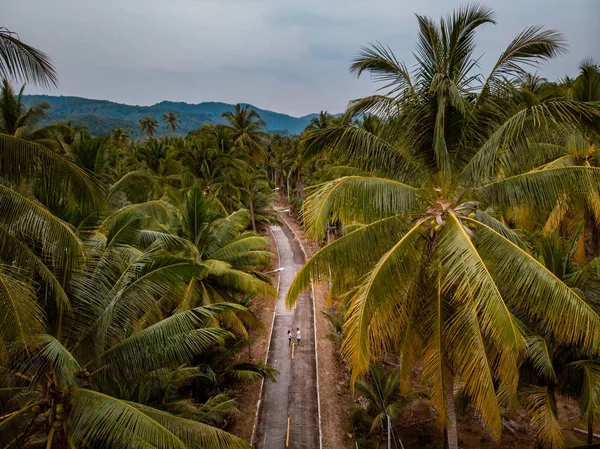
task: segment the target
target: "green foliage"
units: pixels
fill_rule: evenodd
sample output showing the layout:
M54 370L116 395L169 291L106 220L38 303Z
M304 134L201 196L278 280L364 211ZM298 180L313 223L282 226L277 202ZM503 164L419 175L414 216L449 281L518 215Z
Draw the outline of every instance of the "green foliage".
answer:
M117 127L110 136L93 137L85 130L68 123L41 127L46 107L26 109L21 92L16 96L6 80L0 93L0 307L0 447L166 447L247 448L249 444L222 430L237 412L236 386L264 379L275 380L276 371L265 364L238 361L238 353L248 345L248 327L258 328L261 324L248 308L256 295L275 295L263 271L270 263L267 239L249 230L269 224L271 189L264 170L248 165L245 145L236 145L233 131L214 127L187 138L154 139L158 124L151 115L141 119L141 128L150 138L142 144L131 142L127 129ZM177 113L164 117L173 133L178 127ZM15 76L43 77L32 68ZM0 31L0 48L6 35Z
M488 75L480 74L476 58L476 32L484 25L495 24L494 14L487 6L472 4L455 10L438 21L419 15L414 69L396 58L390 47L378 44L363 48L350 68L358 76L368 73L381 86L380 93L352 102L343 117L319 116L300 138L300 166L307 167L291 175L292 185L279 184L288 194L299 193L306 233L321 244L334 224L338 237L318 251L298 274L288 293L287 306L292 308L298 295L312 283L330 278L330 298L340 301L346 311L342 352L352 369L352 385L362 388L373 362L390 352L403 361L398 383L403 384L414 370L422 368L420 381L430 386L430 398L447 433L449 448L457 447L454 389L458 388L497 440L501 436L503 407L514 410L520 397L530 413L542 447L562 447L563 437L553 406L553 389L562 382L565 362L597 357L600 326L596 280L585 267L587 261L599 255L597 131L600 114L595 98L597 67L585 61L577 82L552 83L526 75L529 68L565 52L565 41L557 31L529 26L509 43ZM551 248L538 247L529 230L543 228L545 233L557 230L575 243L555 256ZM284 142L273 140L272 171L275 180L294 172L281 155L286 153ZM594 386L588 369L586 386L576 394L587 399L583 404L595 404ZM557 367L554 350L571 347L574 353ZM528 388L520 376L532 367L537 377Z

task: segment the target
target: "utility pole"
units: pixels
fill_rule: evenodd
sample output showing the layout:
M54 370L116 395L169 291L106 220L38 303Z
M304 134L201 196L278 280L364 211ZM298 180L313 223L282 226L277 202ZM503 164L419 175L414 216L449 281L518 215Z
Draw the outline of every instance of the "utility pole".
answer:
M387 449L391 449L391 423L389 413L387 416L387 430L388 436Z

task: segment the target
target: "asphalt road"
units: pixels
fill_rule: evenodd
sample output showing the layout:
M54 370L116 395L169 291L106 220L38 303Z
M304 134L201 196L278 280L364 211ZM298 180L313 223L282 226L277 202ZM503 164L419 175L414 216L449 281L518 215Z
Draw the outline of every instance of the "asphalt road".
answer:
M276 383L265 381L259 406L257 428L255 435L254 447L261 449L312 449L319 448L319 423L314 332L314 312L312 298L308 292L299 297L294 311L287 311L285 307L285 297L297 271L301 268L304 262L304 256L299 244L288 227L284 224L280 226L270 226L279 251L279 265L285 269L280 272L279 289L268 357L268 363L280 372ZM295 341L295 331L298 326L301 332L303 346L295 347L293 360L292 349L288 344L287 331L291 330ZM285 446L289 419L289 445Z

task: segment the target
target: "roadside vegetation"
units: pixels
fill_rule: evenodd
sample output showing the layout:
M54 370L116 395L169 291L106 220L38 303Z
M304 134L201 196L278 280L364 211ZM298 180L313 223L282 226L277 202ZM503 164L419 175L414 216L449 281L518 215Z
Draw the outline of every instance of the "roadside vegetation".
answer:
M262 326L254 314L253 298L275 294L266 273L271 265L266 227L277 220L272 203L283 201L321 248L300 271L286 299L290 308L311 282L328 281L331 308L325 312L348 373L348 388L357 401L347 428L359 448L396 446L409 434L411 447L470 447L459 431L465 420L478 427L491 447L515 432L514 423L525 423L525 434L536 448L560 449L571 443L557 404L567 400L579 406L575 412L584 442L592 443L600 418L600 70L596 61L583 60L575 77L548 81L540 75L542 63L567 51L560 32L530 26L510 41L488 74L478 66L477 31L496 22L492 10L473 3L436 20L419 15L414 67L396 58L391 47L381 44L363 47L349 69L356 76L368 75L377 82L377 94L352 101L343 114L319 113L300 136L269 135L261 115L244 104L222 115L225 125L205 125L180 138L177 112L138 120L144 139L134 139L120 126L107 136L91 136L85 128L45 121L49 104L24 105L24 82L52 87L58 79L49 57L0 28L0 243L0 448L82 448L127 447L188 448L244 448L250 445L226 431L238 412L236 399L247 383L277 378L274 369L248 358L249 330ZM419 412L419 428L407 430L406 411ZM172 135L155 138L161 129Z

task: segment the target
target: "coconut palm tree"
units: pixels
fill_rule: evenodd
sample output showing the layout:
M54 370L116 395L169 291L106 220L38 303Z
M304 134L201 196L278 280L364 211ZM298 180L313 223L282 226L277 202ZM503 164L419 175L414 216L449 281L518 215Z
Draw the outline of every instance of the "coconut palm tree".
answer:
M58 77L54 67L50 59L46 54L27 44L21 41L16 33L10 31L4 27L0 27L0 78L9 79L26 83L33 83L44 87L57 86L58 82Z
M242 193L241 198L241 203L250 211L250 221L254 232L258 231L258 224L265 225L274 220L274 215L271 207L271 203L274 198L273 192L265 170L253 170L248 165L236 180L236 184Z
M114 146L122 150L126 148L129 140L129 132L125 129L120 126L116 126L112 134L112 142Z
M356 391L369 401L369 407L375 416L372 422L371 432L380 430L381 435L387 434L388 448L391 448L392 434L392 429L391 422L394 418L398 417L403 408L409 403L411 398L402 395L401 390L401 370L395 369L388 373L380 363L374 363L370 366L368 379L361 379L356 384Z
M21 305L19 317L27 320L8 319L3 321L3 334L12 346L9 359L1 362L0 382L2 395L9 395L10 401L0 401L0 443L4 448L16 447L79 448L90 447L140 447L144 446L190 448L199 444L205 447L249 447L245 442L227 433L196 420L194 413L202 412L202 405L188 402L186 408L189 414L153 400L152 396L141 397L137 393L155 373L175 372L214 345L219 345L232 336L229 331L213 326L220 316L244 309L231 303L192 308L165 319L148 320L147 313L158 297L165 301L179 295L181 284L200 271L193 262L172 256L155 247L140 251L130 246L141 222L140 218L150 212L147 207L142 215L134 208L108 218L99 234L94 235L89 242L93 255L84 271L69 273L66 289L69 293L64 309L49 307L46 321L38 305L35 290L15 281L8 284L8 291Z
M142 117L139 121L140 126L142 131L146 133L148 137L154 136L157 132L158 127L158 123L155 117L149 116L147 115Z
M141 233L147 243L159 241L167 245L170 249L186 256L202 267L204 271L190 281L186 291L177 307L184 310L196 305L209 304L226 301L238 301L239 295L274 294L273 289L258 270L266 268L270 262L270 254L267 250L269 240L246 230L250 224L250 214L246 209L239 210L226 216L214 199L206 197L199 186L195 186L186 191L172 192L168 195L170 204L175 208L177 218L170 232L160 229Z
M179 123L179 115L174 111L168 111L168 113L163 114L163 121L164 121L166 125L166 130L171 129L172 133L174 133L177 129L181 129L181 127Z
M266 126L266 122L262 120L260 114L246 105L236 104L233 111L225 111L222 115L229 123L228 127L233 133L234 143L236 147L243 148L251 159L255 161L260 160L264 157L264 147L266 143L265 133L262 129Z
M49 128L38 130L34 128L42 121L48 118L46 111L50 109L50 105L44 102L35 105L35 107L29 108L23 103L23 94L25 86L22 86L17 96L8 81L6 79L2 81L2 87L0 91L0 132L5 134L23 138L30 140L38 140L48 134Z
M149 170L158 175L164 167L169 155L170 147L167 140L161 138L159 139L150 139L144 142L139 148L138 155L141 161L145 163Z
M532 417L531 424L536 436L538 447L554 448L563 446L564 437L556 406L557 394L561 394L578 398L582 417L586 421L588 430L588 445L592 442L594 424L600 417L600 366L595 358L591 359L576 345L564 345L547 333L543 325L526 319L521 323L527 335L527 356L520 368L519 390L523 400L523 404ZM578 266L572 262L576 247L577 236L569 242L554 233L549 235L536 235L531 239L534 249L534 253L540 262L558 278L581 295L594 309L598 310L597 292L600 280L597 269L598 259L593 260L588 266Z
M331 123L333 117L326 111L320 111L319 115L312 118L311 119L305 130L309 130L324 129L328 127Z
M595 342L600 335L600 318L575 289L570 288L532 257L519 234L502 222L502 214L507 208L527 205L540 216L547 216L561 194L569 190L587 198L600 182L600 169L589 167L562 167L549 170L538 169L550 158L559 156L549 144L544 152L528 151L529 145L553 141L549 129L559 134L598 114L596 107L567 99L529 104L515 86L527 65L536 64L564 51L562 36L536 26L524 30L511 41L486 78L475 72L475 33L481 26L494 23L493 12L484 6L470 5L454 11L437 23L428 17L418 16L417 64L413 73L384 45L365 47L351 66L354 73L370 72L374 78L386 83L387 92L352 102L346 116L368 112L380 116L385 123L375 134L350 122L314 132L352 166L367 170L371 175L343 177L317 187L306 201L303 214L308 234L321 242L330 220L359 227L317 252L299 272L287 295L288 308L311 282L330 276L333 297L350 292L348 297L343 353L351 364L353 382L366 372L372 359L387 351L398 351L406 371L421 359L424 377L431 386L431 397L445 430L446 447L458 448L453 391L458 382L496 439L501 435L500 404L516 401L519 360L525 349L525 341L514 315L518 313L543 322L556 339L567 344L580 344L583 351L597 353Z

